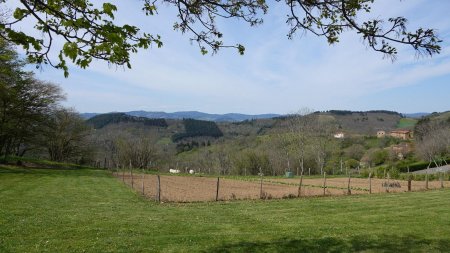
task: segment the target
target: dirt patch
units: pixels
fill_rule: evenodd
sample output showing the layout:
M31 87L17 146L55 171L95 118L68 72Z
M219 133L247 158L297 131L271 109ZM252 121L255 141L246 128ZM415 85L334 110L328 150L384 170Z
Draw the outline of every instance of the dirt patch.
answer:
M267 199L276 198L289 198L298 196L298 191L299 179L263 179L262 192L259 180L248 181L222 178L220 178L218 200L256 199L263 198ZM161 195L161 201L166 202L186 202L209 201L215 201L217 188L217 178L193 176L182 176L160 175ZM155 199L157 195L157 176L145 174L133 174L133 180L130 173L124 174L120 173L114 175L119 179L137 191L142 193L149 198ZM314 196L324 196L323 179L303 179L301 194L302 197ZM325 194L334 196L347 194L348 178L329 178L326 185ZM350 178L351 194L369 194L369 186L368 179L354 178ZM407 191L407 181L389 180L389 192L400 192ZM377 193L386 192L387 187L384 187L388 180L380 179L372 179L372 193ZM412 191L425 190L425 181L412 181ZM429 184L429 189L440 188L440 181L431 181ZM446 181L444 187L450 187L450 182Z
M371 183L372 193L379 193L388 191L391 192L404 192L408 191L408 182L403 180L385 179L378 179L372 178ZM369 193L369 179L363 178L350 178L350 187L353 193ZM331 188L346 189L348 188L348 178L328 178L326 181L327 186ZM426 181L412 181L411 184L412 191L426 190ZM323 185L323 179L303 179L303 184L306 185L319 187ZM274 179L273 182L285 183L292 184L299 184L299 179ZM436 189L441 187L440 181L428 181L428 189ZM450 181L444 181L444 187L450 187Z

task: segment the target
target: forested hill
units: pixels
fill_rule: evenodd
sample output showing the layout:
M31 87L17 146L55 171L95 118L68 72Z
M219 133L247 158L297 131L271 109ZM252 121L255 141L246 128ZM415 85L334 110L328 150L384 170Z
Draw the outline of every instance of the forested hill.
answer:
M339 110L330 110L325 112L326 113L328 113L336 115L342 115L340 116L347 115L356 115L379 114L395 115L396 116L402 117L404 116L400 113L393 111L383 110L379 110L361 111L357 111ZM322 113L320 112L315 112L318 113Z
M88 124L93 126L95 129L99 129L105 127L106 125L118 123L141 123L147 126L168 127L167 123L165 119L153 119L142 117L131 116L124 113L109 113L97 115L87 120Z
M169 119L140 117L128 115L127 113L109 113L97 115L86 121L97 129L105 127L107 125L119 123L141 123L146 126L155 126L167 128L163 135L172 135L172 140L177 141L189 137L198 137L202 136L219 137L223 135L242 136L254 134L258 135L271 132L284 131L284 126L289 118L289 116L280 116L275 118L265 119L258 119L233 122L221 121L213 121L199 120L190 118L178 119ZM323 112L316 112L321 118L330 120L336 123L343 132L368 135L373 135L379 130L389 131L398 128L400 120L404 119L402 114L396 112L386 111L356 111L331 110Z
M185 131L182 133L178 133L173 135L172 137L172 141L176 142L185 138L194 137L202 137L200 136L207 137L219 137L224 136L222 132L215 122L211 121L204 121L192 119L184 119L183 122L184 127Z
M361 112L349 111L345 111L331 110L331 111L319 113L324 117L330 117L334 118L339 125L341 129L348 132L353 133L372 135L376 133L379 130L389 131L397 128L400 121L403 117L403 115L399 113L395 112L382 110Z
M169 113L163 112L141 111L131 111L122 113L132 116L149 118L158 119L156 118L167 119L177 119L181 120L187 118L199 120L213 121L220 122L237 122L246 120L257 119L266 119L276 117L280 115L276 114L257 114L253 115L236 113L216 114L211 114L202 112L194 111L185 111ZM86 119L89 119L95 116L101 114L95 113L82 113L81 116Z
M418 121L414 128L415 136L420 139L427 135L434 130L438 129L442 131L449 131L450 129L450 111L445 111L447 112L437 113L433 113L423 117L420 119Z

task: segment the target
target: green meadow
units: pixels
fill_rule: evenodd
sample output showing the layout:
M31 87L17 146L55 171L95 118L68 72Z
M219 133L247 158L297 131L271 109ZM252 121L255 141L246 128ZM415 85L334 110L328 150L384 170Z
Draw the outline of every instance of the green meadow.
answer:
M397 126L399 128L403 128L412 129L416 125L418 121L417 119L407 118L401 118L398 123Z
M183 204L167 203L159 204L144 198L110 175L107 171L88 169L31 169L0 164L0 252L354 252L447 252L450 248L450 189L393 194L382 194L336 197L303 198L299 199L220 202Z

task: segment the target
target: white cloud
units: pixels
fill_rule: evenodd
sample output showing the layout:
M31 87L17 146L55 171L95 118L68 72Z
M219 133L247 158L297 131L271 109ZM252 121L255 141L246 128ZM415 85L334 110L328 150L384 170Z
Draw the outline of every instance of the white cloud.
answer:
M196 46L189 43L188 36L170 30L176 15L168 8L161 8L159 16L145 17L141 14L135 15L140 2L125 2L118 3L122 14L118 16L118 22L128 22L143 27L146 31L161 34L166 43L162 49L154 48L132 56L133 70L126 70L111 68L103 62L95 61L89 69L84 71L73 70L70 78L66 80L53 76L53 70L39 75L47 79L56 80L62 83L69 95L68 104L73 105L81 111L132 110L136 109L173 111L180 110L196 110L221 113L228 112L260 113L269 112L287 113L305 106L320 109L351 108L352 101L368 95L386 90L415 85L439 76L450 76L450 44L446 42L441 55L424 59L415 59L413 50L400 46L399 58L394 64L364 46L357 35L345 33L337 45L329 46L323 38L318 38L310 34L290 41L285 36L288 29L285 23L284 10L279 3L270 13L263 26L255 28L243 27L234 21L230 23L220 22L228 42L233 43L243 43L248 47L245 56L239 56L236 51L224 49L214 56L202 56ZM445 12L450 5L446 0L434 1L433 5L423 0L395 2L388 0L379 0L374 7L374 17L404 15L411 19L410 25L415 28L419 24L435 27L443 34L450 34L450 23ZM448 102L440 102L439 108L449 107ZM363 107L371 108L368 104Z

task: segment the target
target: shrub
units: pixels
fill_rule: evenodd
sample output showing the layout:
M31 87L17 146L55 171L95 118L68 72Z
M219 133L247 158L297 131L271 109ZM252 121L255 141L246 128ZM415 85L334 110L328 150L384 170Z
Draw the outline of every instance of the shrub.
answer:
M359 165L359 161L358 161L354 159L348 159L345 163L347 164L345 165L353 169L357 168Z
M371 172L371 170L367 169L361 169L360 174L361 177L363 177L367 178ZM372 177L374 176L373 174Z
M410 176L412 180L417 181L425 181L426 179L426 175L424 174L409 174L403 173L405 174L400 174L399 179L404 180L408 180L408 179ZM440 174L428 174L428 179L429 181L440 180ZM445 174L444 176L444 180L449 182L450 178L450 174Z
M372 153L371 156L371 161L372 161L374 165L380 165L384 163L387 159L389 156L389 154L387 150L381 149L383 150L378 150Z
M385 167L379 167L375 169L374 172L374 177L379 178L380 178L380 179L385 177L386 173L387 172Z
M390 178L397 179L399 179L400 175L400 171L396 168L395 167L391 167L388 171L389 171Z

